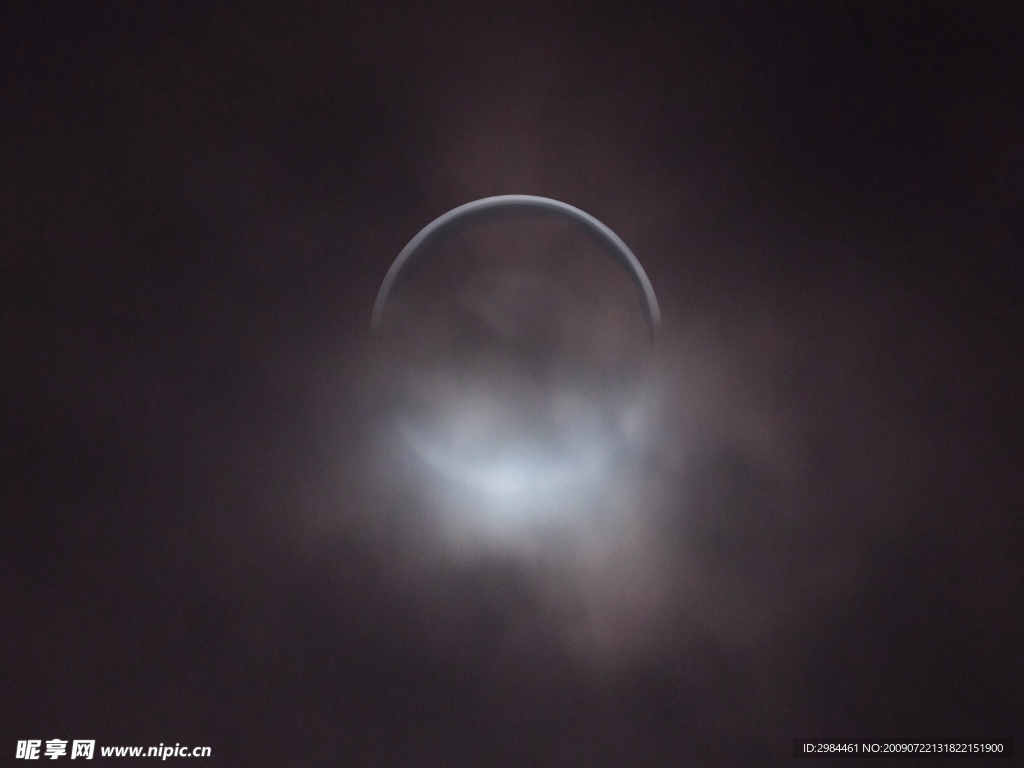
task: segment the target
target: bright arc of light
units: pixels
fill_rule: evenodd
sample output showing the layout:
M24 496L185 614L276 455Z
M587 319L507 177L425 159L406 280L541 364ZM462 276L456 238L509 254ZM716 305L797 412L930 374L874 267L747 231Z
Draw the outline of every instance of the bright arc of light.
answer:
M553 213L580 225L604 247L627 272L640 291L644 302L644 309L652 340L660 328L661 322L660 308L651 283L638 259L624 242L607 226L591 215L575 207L553 199L528 195L502 195L477 200L458 207L437 218L421 230L401 251L386 274L375 301L371 323L371 330L377 331L387 301L426 257L429 245L452 233L456 227L488 213L500 210L532 210Z
M441 445L410 425L400 425L400 433L416 454L432 469L464 486L492 496L511 500L557 493L599 476L615 452L615 446L605 444L582 447L572 458L531 455L529 451L492 460L471 459ZM547 212L567 219L583 228L624 268L640 292L652 343L661 324L660 308L649 278L633 252L610 228L586 212L554 199L528 195L502 195L477 200L455 208L429 223L404 247L389 269L377 294L372 315L371 330L377 332L387 302L429 254L429 247L455 231L458 227L497 211L519 210Z

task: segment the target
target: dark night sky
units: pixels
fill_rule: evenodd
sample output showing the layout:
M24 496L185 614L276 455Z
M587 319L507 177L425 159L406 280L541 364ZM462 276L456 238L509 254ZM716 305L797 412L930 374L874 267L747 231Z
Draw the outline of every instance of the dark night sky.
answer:
M661 11L638 5L543 3L513 9L469 3L313 3L250 7L121 2L101 5L22 3L4 18L0 88L0 428L1 750L24 738L84 738L103 744L211 744L216 765L604 766L785 764L794 737L970 740L1019 737L1024 705L1022 522L1024 511L1024 14L1012 3L689 3ZM665 322L657 353L661 416L633 480L620 490L631 533L591 556L575 541L535 559L512 547L455 553L424 488L400 476L398 450L384 442L369 318L379 282L402 246L433 217L480 196L511 193L552 196L598 216L634 248L658 292Z

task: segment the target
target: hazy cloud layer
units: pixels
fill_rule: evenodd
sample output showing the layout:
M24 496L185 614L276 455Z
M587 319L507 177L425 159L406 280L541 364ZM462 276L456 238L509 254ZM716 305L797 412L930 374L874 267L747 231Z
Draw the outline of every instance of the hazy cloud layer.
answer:
M1020 719L1021 366L1019 268L1019 20L995 6L889 9L606 11L405 7L346 12L312 3L299 12L172 14L26 11L4 75L3 262L4 542L5 657L14 660L3 698L13 738L95 738L111 743L210 743L223 764L610 765L779 764L796 736L1009 738ZM508 192L555 197L593 214L618 233L642 261L660 299L665 327L651 352L632 284L572 229L515 221L463 233L394 301L385 334L371 338L368 322L379 283L402 246L435 216L475 198ZM546 435L553 452L615 444L594 478L527 503L486 497L429 468L401 437L394 415L411 404L435 435L484 454L503 435ZM645 392L642 420L628 421L633 392Z

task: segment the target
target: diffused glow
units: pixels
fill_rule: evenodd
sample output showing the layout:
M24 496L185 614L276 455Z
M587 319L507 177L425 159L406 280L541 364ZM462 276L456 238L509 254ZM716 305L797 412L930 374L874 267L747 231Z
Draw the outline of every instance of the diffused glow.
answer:
M624 450L641 438L642 420L628 397L581 373L573 380L552 387L549 380L539 387L528 375L521 378L518 364L509 369L508 349L494 358L505 366L466 387L468 371L408 376L410 409L398 419L399 431L407 445L429 469L454 485L481 494L499 506L550 507L550 502L567 491L598 488L597 482ZM635 255L615 233L590 214L560 201L529 195L504 195L477 200L455 208L424 227L403 249L386 274L374 305L370 328L377 332L388 300L430 254L430 247L450 236L472 219L483 220L492 211L536 211L568 220L591 236L624 270L639 291L652 343L661 324L660 310L651 283ZM559 340L561 331L540 333L522 322L535 311L533 291L523 292L523 284L506 284L497 291L492 288L476 310L479 320L502 340L499 346L516 348L537 342L545 344ZM574 317L564 298L549 297L551 306L544 310L560 310L546 320ZM600 322L589 330L602 339Z
M442 441L430 438L421 431L407 425L401 425L401 433L415 453L433 470L464 487L495 497L510 499L556 494L594 479L611 458L612 447L603 442L569 455L561 455L536 449L487 454L460 453L444 445Z
M478 517L482 510L490 510L491 524L504 528L509 524L562 517L577 505L573 502L602 494L604 486L626 458L631 447L642 441L645 430L643 398L619 403L610 416L587 409L575 410L571 418L551 418L556 427L556 436L543 441L524 424L507 421L497 416L501 408L465 403L454 423L443 421L427 426L407 420L398 422L399 434L414 454L449 490L461 489Z

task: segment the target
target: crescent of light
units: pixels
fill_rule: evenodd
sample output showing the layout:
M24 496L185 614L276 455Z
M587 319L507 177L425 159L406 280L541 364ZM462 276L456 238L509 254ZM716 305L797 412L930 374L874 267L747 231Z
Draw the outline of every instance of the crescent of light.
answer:
M596 218L577 208L553 199L527 195L502 195L477 200L458 207L437 218L421 230L401 251L387 273L377 295L373 310L371 330L376 331L379 327L385 304L417 267L427 251L424 247L452 233L458 227L489 212L501 210L540 210L558 215L580 225L604 247L627 272L640 291L643 299L646 318L652 339L661 326L660 309L652 286L643 268L629 247L609 228Z

